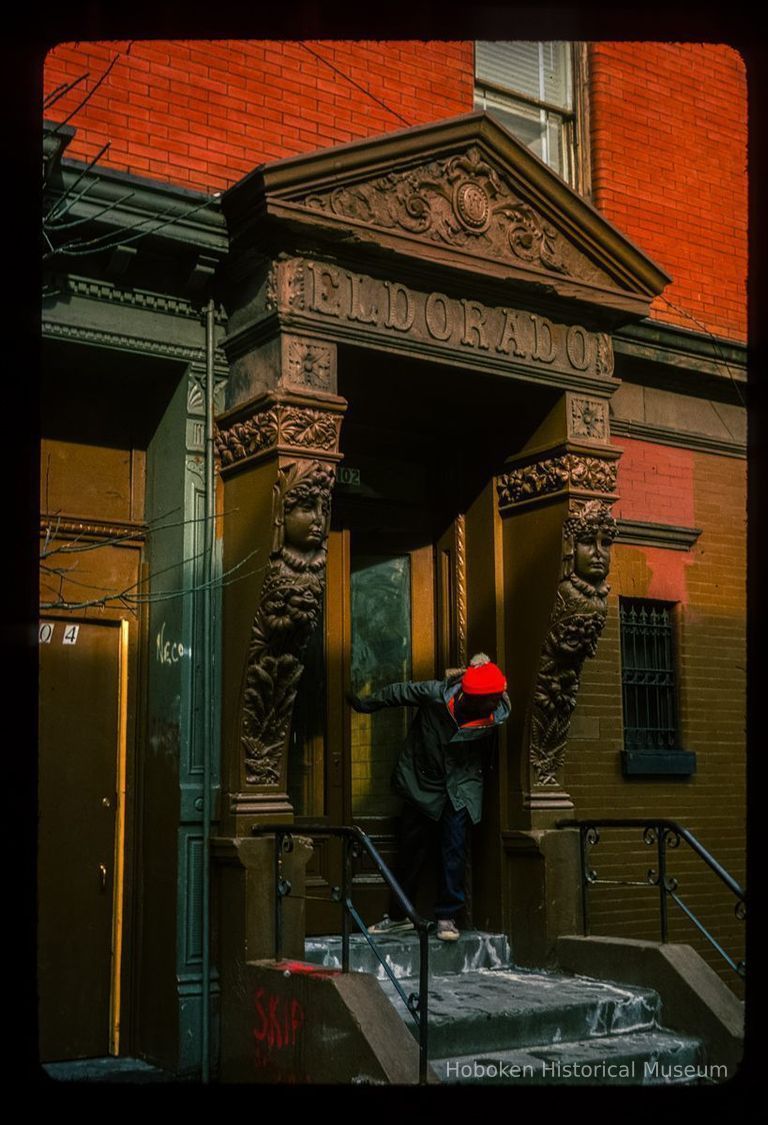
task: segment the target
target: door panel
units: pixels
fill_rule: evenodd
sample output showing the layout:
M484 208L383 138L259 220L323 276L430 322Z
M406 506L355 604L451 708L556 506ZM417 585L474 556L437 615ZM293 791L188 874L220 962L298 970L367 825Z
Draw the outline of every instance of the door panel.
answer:
M110 1053L113 979L114 898L121 881L114 865L121 857L115 843L121 797L119 777L124 726L121 690L122 631L120 622L75 622L61 619L46 623L52 626L49 642L40 644L38 914L38 980L41 1058L45 1060L94 1057Z

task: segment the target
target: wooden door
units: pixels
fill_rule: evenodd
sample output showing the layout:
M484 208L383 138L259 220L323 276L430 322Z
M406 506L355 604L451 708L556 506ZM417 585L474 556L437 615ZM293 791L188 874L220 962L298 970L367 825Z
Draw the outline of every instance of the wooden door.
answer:
M43 1061L104 1056L116 1052L119 1014L125 755L125 693L127 622L116 621L93 622L59 618L42 621L40 633L38 913L38 978L40 1050Z

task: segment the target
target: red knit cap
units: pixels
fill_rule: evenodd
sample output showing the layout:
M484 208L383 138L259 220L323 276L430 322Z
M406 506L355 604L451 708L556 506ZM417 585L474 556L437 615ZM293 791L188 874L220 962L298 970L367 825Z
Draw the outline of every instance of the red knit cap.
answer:
M483 663L470 666L464 674L461 684L464 693L470 695L488 695L499 694L506 689L507 682L500 668L494 663L488 661Z

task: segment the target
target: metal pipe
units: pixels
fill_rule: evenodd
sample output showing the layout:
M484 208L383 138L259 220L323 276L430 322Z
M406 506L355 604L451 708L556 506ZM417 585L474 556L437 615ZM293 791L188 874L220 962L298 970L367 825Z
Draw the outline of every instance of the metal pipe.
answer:
M275 901L274 932L275 936L275 952L274 959L278 963L282 957L282 899L283 895L282 876L282 857L284 834L278 831L275 835L274 865L275 881L274 879Z
M581 883L582 921L583 936L589 936L589 913L587 879L588 863L588 850L587 829L582 826L579 830L580 834L580 849Z
M352 840L348 836L341 840L343 857L342 878L342 916L341 920L342 940L342 972L349 973L350 944L350 933L348 908L351 900L351 856Z
M658 850L658 868L660 903L660 920L661 942L666 943L668 939L668 921L666 875L666 831L661 823L656 826Z
M201 981L201 1051L202 1057L201 1076L204 1083L210 1081L210 856L211 794L211 763L214 740L214 704L212 686L213 644L213 600L212 595L215 505L213 415L214 411L214 300L209 297L205 320L206 353L205 484L205 528L203 568L203 710L204 715L202 755L203 759L201 907L202 917Z
M428 1071L428 1033L429 1029L428 1018L429 974L429 952L428 933L423 930L419 930L420 954L419 999L419 1084L426 1084Z

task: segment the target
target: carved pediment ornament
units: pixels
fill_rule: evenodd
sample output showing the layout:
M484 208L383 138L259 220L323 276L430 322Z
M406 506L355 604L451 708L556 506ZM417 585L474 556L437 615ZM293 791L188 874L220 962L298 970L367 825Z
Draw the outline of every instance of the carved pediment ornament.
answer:
M388 230L399 230L476 253L508 260L512 257L535 267L558 273L571 274L573 269L563 258L564 243L557 231L527 203L522 200L506 185L501 176L483 157L477 146L471 146L465 153L407 170L387 173L371 181L338 187L328 192L311 194L302 201L307 207Z

